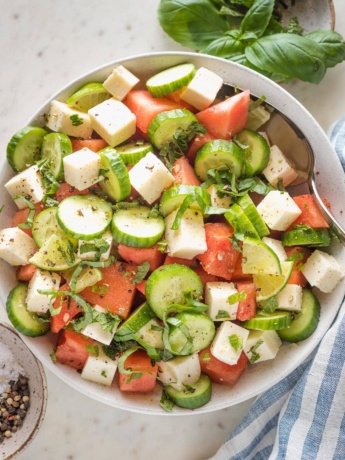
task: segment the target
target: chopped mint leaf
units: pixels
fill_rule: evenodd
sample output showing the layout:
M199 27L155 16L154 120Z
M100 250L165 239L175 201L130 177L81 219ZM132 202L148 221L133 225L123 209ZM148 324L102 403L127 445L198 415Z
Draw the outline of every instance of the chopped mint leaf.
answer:
M236 352L243 348L243 339L236 334L233 334L228 337L231 346Z

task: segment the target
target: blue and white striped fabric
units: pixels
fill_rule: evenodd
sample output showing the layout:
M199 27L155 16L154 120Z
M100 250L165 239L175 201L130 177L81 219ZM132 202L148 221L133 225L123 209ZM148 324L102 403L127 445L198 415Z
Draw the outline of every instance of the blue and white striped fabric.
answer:
M256 399L249 411L241 422L229 436L212 460L345 460L345 302L344 300L336 319L312 355L291 374ZM332 126L329 133L330 139L345 170L345 116Z

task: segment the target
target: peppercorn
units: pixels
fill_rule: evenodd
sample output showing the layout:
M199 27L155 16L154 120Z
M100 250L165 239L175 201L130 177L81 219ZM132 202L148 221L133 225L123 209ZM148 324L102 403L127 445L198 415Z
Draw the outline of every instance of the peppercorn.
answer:
M26 417L27 411L30 405L30 391L27 377L20 375L17 381L10 381L8 386L0 396L0 444L7 438L9 438L22 426L24 418Z

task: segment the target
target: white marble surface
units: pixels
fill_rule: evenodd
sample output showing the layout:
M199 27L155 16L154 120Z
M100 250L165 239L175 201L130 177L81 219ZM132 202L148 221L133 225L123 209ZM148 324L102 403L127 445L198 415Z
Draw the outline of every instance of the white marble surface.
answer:
M125 2L121 0L17 0L12 2L0 0L1 13L0 24L0 55L2 63L0 81L0 148L3 156L10 136L24 125L38 106L65 84L92 68L125 56L155 51L184 49L163 34L157 19L156 12L159 0L129 0ZM76 392L47 370L49 396L46 416L39 434L19 458L23 460L89 459L94 458L101 460L111 457L127 460L157 458L187 460L203 460L214 453L230 431L247 411L251 401L215 413L180 417L152 417L126 412L105 406ZM307 107L325 130L338 118L345 115L345 63L328 72L322 83L317 86L299 83L290 84L287 89ZM336 29L345 36L345 0L334 0L336 15ZM4 312L0 307L0 319L4 320Z

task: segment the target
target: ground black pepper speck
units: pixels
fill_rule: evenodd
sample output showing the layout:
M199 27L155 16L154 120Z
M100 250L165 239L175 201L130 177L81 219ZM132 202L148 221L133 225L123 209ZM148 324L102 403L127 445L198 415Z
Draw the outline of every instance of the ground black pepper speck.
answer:
M21 375L17 381L10 381L8 386L0 396L0 445L6 438L10 438L22 425L27 413L27 411L30 405L30 392L28 379Z

